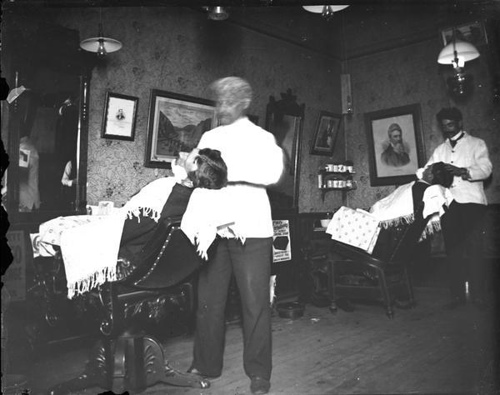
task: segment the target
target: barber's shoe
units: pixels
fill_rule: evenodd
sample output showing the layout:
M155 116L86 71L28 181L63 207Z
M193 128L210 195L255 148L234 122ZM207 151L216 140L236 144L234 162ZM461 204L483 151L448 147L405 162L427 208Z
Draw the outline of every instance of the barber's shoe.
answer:
M220 375L216 376L212 376L204 374L197 369L193 367L189 368L191 369L188 369L187 373L193 374L200 377L200 378L205 379L210 381L214 381L220 378L222 376Z
M258 376L255 376L251 377L251 382L250 389L252 394L257 395L263 395L268 393L270 388L270 381L265 379Z

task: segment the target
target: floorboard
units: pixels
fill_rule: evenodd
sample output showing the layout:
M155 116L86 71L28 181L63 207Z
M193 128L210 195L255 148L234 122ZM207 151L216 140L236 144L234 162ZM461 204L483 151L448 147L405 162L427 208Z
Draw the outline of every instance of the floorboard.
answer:
M435 287L420 287L415 290L418 306L410 310L397 310L394 319L388 319L382 306L357 304L355 312L347 313L340 310L332 315L328 309L307 305L304 316L296 320L283 319L275 315L273 319L273 372L271 394L290 395L367 394L472 394L488 395L496 390L495 371L498 367L497 352L498 327L492 311L480 311L470 304L455 310L446 310L447 290ZM172 387L161 384L148 388L143 394L200 395L249 395L249 381L242 368L242 332L238 323L227 326L224 374L206 390ZM52 385L76 376L83 371L89 346L40 357L28 375L31 394L42 394ZM187 334L163 341L167 358L174 368L184 371L190 366L192 349L192 335ZM93 387L80 394L97 394L105 390Z

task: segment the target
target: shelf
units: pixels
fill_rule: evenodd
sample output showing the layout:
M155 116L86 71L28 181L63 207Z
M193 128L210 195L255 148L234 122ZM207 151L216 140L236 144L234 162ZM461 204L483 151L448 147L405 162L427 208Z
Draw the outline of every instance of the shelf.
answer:
M355 172L341 172L325 171L321 171L322 174L326 176L329 175L342 175L346 176L350 175L354 175L357 173Z

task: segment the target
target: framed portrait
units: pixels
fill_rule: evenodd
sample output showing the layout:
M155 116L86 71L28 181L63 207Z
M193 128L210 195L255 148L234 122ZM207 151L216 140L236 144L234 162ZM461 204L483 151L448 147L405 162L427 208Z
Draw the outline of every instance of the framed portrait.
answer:
M477 46L488 44L488 40L485 27L483 22L478 21L468 23L457 26L450 27L440 30L440 34L443 46L445 46L451 42L452 42L454 32L457 40L465 41Z
M136 116L138 103L138 98L110 92L108 90L106 97L101 137L105 138L134 141Z
M337 138L341 125L341 116L324 111L321 111L319 115L311 147L310 153L314 155L319 155L332 156Z
M217 126L215 114L215 103L209 100L189 96L175 93L152 89L151 93L148 126L148 136L146 148L145 167L164 168L171 168L171 164L181 151L190 151L197 146L203 133Z
M370 179L372 186L393 185L398 185L410 182L415 179L415 171L424 165L424 149L421 122L421 112L419 103L386 110L382 110L365 114L365 119L369 153Z

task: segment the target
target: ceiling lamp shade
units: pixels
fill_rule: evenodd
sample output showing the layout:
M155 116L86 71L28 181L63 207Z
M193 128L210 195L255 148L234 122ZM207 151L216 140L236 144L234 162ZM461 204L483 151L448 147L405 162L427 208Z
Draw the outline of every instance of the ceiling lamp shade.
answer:
M309 12L316 13L321 13L324 18L328 20L332 17L334 13L342 10L350 6L348 5L321 5L317 6L303 6L304 9Z
M224 7L218 6L214 6L208 15L209 19L213 20L218 21L226 20L229 16L229 14Z
M111 53L119 50L122 48L122 44L120 41L110 38L106 37L105 38L103 34L102 23L99 23L98 37L89 38L81 41L80 46L83 50L94 53L97 53L98 56L104 56L108 53Z
M478 58L480 55L478 51L475 46L470 43L463 41L457 40L454 40L444 47L439 54L438 59L439 64L449 65L453 65L454 68L460 68L464 67L465 62Z

